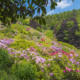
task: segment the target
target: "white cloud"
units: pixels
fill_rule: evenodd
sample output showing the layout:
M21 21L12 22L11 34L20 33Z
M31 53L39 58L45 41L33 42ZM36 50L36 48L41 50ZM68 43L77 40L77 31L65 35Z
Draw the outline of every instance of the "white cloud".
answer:
M50 15L54 13L54 10L52 10L48 12L47 15Z
M61 2L57 2L56 10L58 8L63 9L68 7L72 5L72 1L70 0L71 1L67 0L62 0ZM54 10L52 10L48 12L47 15L50 15L54 13ZM49 8L50 5L50 0L48 6Z
M63 9L72 5L72 2L69 1L69 2L66 0L62 0L61 2L57 2L57 8L59 8Z

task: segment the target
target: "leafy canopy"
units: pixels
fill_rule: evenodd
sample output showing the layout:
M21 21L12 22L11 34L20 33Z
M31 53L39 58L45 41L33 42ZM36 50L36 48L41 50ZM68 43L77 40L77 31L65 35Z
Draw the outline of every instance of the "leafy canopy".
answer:
M42 16L46 14L46 10L48 10L46 8L49 3L50 3L50 9L55 9L56 4L57 6L57 1L62 1L60 0L0 0L0 20L4 23L6 24L7 22L9 25L10 22L14 22L18 19L16 18L26 18L24 17L29 16L34 17L35 12L37 15L41 15ZM42 17L39 17L39 16L35 18L40 19L41 18L42 20Z

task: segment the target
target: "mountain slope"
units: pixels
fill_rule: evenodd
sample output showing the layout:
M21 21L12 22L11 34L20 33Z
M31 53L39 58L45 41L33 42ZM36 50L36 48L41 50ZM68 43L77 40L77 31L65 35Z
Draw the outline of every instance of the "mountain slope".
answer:
M70 11L58 14L46 16L45 18L46 22L46 27L44 24L43 26L44 30L45 28L48 29L52 30L53 28L54 33L56 36L56 37L59 41L63 41L73 45L77 47L78 48L80 48L80 10L72 10L74 11Z
M12 24L11 27L2 27L2 29L0 31L0 63L3 63L1 64L0 65L0 80L34 80L54 80L52 79L61 80L67 80L65 79L72 80L76 80L74 79L80 80L80 62L80 54L78 53L78 49L77 49L73 46L66 43L60 42L58 42L54 37L53 39L49 33L51 31L46 31L43 33L40 32L34 29L29 26L20 24ZM52 32L51 34L53 34Z

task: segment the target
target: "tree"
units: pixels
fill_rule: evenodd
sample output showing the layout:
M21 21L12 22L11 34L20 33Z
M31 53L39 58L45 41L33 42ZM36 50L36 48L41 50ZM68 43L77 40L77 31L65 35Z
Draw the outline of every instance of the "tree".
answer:
M55 9L56 4L57 6L57 1L62 1L60 0L0 0L0 20L4 23L6 24L7 22L9 25L10 22L14 22L18 19L17 18L21 17L19 18L26 18L24 17L29 16L34 17L35 12L36 14L40 14L42 15L39 17L38 15L36 18L37 19L41 20L39 21L42 22L40 21L45 22L44 20L41 16L42 16L44 16L46 13L46 8L49 3L50 3L50 9Z

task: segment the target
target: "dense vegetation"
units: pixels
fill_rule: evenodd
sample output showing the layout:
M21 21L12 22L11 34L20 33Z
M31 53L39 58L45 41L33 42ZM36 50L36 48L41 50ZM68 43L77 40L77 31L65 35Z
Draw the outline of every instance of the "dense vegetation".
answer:
M40 20L40 22L45 20L41 17L44 16L46 13L46 8L50 1L51 5L50 3L50 9L54 9L57 4L56 2L58 1L53 0L55 1L51 0L38 0L40 1L34 0L0 0L0 19L4 24L8 24L9 26L12 22L16 22L18 18L26 18L26 16L29 16L34 17L34 16L36 12L37 16L36 14L37 18L35 18ZM57 0L60 1L62 0Z
M57 1L62 1L60 0L16 0L0 0L0 80L80 80L80 50L76 48L76 47L80 48L80 10L75 10L54 15L47 16L43 16L46 14L46 7L50 2L50 9L54 9L56 7L57 3ZM45 23L45 19L46 21L46 25L42 25L38 23ZM34 15L36 12L36 18ZM76 46L75 48L73 45L75 45Z
M54 33L56 37L59 41L62 41L72 44L78 48L80 48L80 10L72 10L74 11L70 11L58 14L53 15L49 15L45 17L46 23L46 27L44 24L43 27L44 29L48 29L53 30Z
M25 25L20 24L16 23L17 24L12 24L11 27L5 27L1 26L0 29L0 80L80 80L80 55L79 53L80 51L73 46L66 43L60 42L57 41L53 36L53 32L51 30L47 30L43 33L36 30L27 25ZM25 20L28 24L29 19L28 21L27 19L22 21L25 24Z

